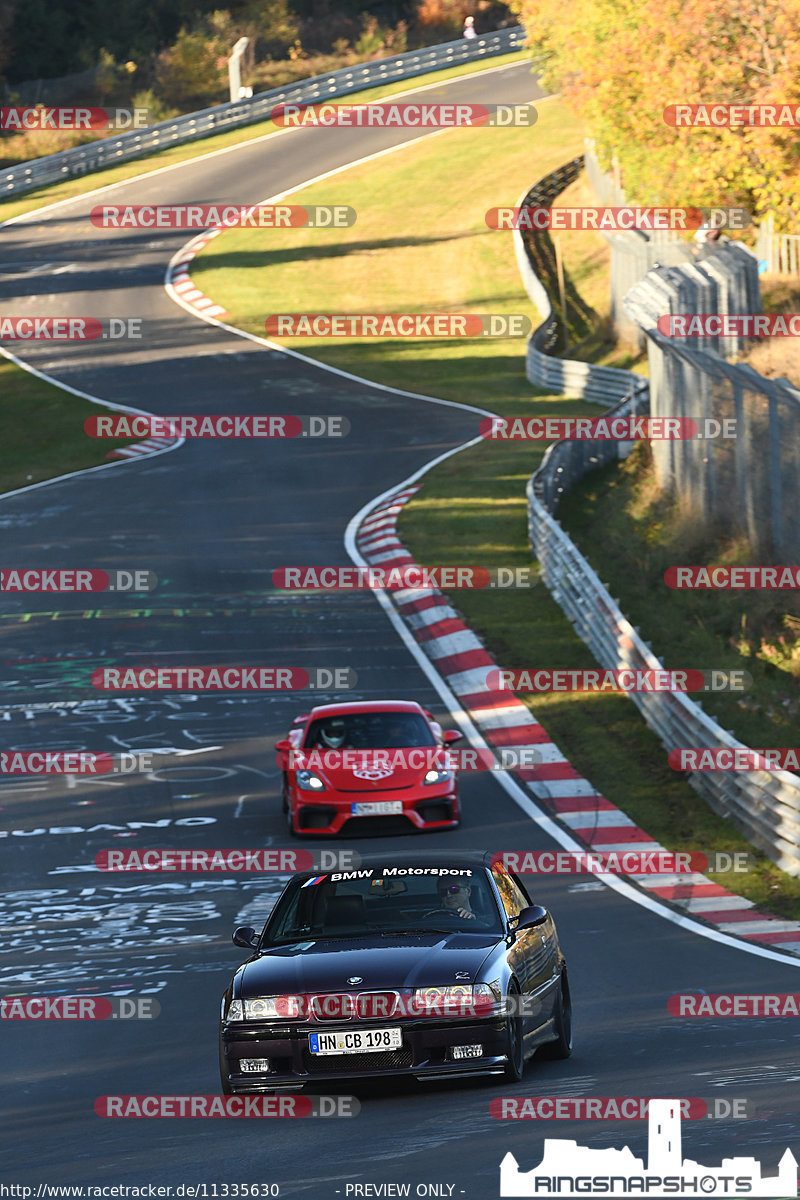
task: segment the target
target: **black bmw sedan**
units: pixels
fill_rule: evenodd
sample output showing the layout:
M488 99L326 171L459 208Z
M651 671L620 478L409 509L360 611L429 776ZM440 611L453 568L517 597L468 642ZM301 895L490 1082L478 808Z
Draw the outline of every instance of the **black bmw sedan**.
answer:
M293 876L279 898L260 935L252 927L237 928L232 940L253 953L238 969L221 1002L220 1068L223 1093L260 1093L341 1079L405 1075L422 1080L494 1074L518 1082L528 1058L539 1049L544 1057L567 1058L572 1051L571 1006L566 964L550 912L532 902L521 881L484 853L441 855L385 855L364 860L358 869Z

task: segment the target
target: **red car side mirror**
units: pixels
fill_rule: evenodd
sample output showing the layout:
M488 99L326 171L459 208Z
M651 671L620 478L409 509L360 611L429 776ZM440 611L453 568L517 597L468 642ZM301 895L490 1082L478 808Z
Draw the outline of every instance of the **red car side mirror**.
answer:
M464 735L460 731L454 730L449 730L444 732L443 737L443 742L446 744L451 744L458 740L462 739Z
M275 751L281 753L285 753L289 752L290 748L290 743L288 739L284 739L275 743Z

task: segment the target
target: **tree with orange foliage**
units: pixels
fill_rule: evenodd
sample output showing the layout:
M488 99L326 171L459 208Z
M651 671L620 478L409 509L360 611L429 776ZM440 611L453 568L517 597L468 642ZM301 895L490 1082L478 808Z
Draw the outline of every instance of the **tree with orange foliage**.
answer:
M800 0L667 0L570 0L511 0L537 55L545 55L544 83L561 92L572 109L583 118L606 167L616 152L628 198L639 203L710 206L732 204L748 207L756 220L772 212L777 230L800 231L800 131L791 127L671 128L664 120L664 108L672 104L776 104L800 108Z

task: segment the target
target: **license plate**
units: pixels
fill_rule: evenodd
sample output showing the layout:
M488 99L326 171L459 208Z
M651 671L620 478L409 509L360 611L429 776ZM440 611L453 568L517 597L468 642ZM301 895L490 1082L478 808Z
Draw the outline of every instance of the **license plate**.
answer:
M312 1054L323 1055L374 1052L400 1049L402 1045L402 1030L398 1027L391 1028L354 1030L309 1034L309 1046Z
M388 815L398 815L402 814L403 808L402 801L381 801L377 802L360 802L351 804L351 816L357 816Z

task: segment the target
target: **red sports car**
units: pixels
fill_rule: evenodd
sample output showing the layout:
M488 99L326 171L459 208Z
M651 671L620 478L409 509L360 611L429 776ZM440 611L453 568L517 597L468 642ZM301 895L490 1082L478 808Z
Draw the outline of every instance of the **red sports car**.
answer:
M380 835L387 833L453 828L459 824L459 806L456 773L448 760L447 747L463 735L454 729L443 733L439 724L418 703L406 701L369 701L322 705L296 718L289 736L276 744L277 761L283 776L283 808L292 834L330 836L341 832Z

